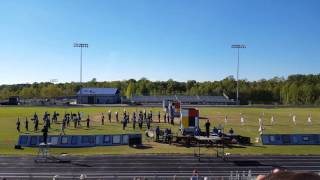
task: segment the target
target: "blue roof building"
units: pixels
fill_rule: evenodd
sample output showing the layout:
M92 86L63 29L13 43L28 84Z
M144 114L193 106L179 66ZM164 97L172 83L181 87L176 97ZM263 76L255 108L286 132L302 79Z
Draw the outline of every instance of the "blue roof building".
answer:
M81 88L77 93L77 103L80 104L116 104L121 102L120 93L120 91L116 88Z

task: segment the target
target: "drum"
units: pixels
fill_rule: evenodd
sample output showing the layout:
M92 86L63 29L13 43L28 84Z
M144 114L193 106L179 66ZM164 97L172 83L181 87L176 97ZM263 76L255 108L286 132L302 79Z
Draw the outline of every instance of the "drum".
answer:
M145 133L147 137L152 138L154 137L154 132L150 130L147 130Z

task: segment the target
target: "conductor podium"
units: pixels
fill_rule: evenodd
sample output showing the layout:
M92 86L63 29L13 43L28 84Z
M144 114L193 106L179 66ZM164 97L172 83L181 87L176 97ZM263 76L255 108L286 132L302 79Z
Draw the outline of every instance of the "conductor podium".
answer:
M205 144L207 145L212 144L216 144L216 156L224 158L224 144L222 143L221 145L222 145L220 149L220 145L218 142L223 142L223 139L222 137L214 136L208 136L210 137L204 136L194 136L195 139L197 143L197 149L199 150L194 149L194 156L197 157L198 157L199 162L201 159L201 144Z

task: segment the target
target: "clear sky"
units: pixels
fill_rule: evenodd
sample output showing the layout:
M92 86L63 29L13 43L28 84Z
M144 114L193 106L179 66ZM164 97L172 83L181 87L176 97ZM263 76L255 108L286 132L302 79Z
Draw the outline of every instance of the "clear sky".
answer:
M77 42L89 43L89 49L84 49L83 58L83 80L87 81L96 78L100 81L120 80L145 77L151 80L166 80L170 78L181 81L192 80L204 81L209 80L219 80L236 73L236 50L231 48L231 44L242 43L247 44L247 49L240 49L240 79L256 80L299 73L304 74L318 74L320 69L320 0L161 0L0 0L0 84L29 83L57 79L61 82L79 81L79 69L80 49L74 48L72 43Z

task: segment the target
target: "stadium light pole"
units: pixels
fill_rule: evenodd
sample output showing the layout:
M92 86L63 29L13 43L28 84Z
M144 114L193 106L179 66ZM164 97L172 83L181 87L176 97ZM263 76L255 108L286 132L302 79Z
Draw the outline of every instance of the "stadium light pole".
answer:
M236 94L237 92L236 96L237 100L236 98L237 104L239 104L239 49L242 48L246 48L246 45L242 44L235 44L230 47L232 48L236 48L238 52L237 63L237 87L236 92L237 90Z
M88 48L88 44L82 43L74 43L74 47L80 48L80 83L82 83L82 48Z
M88 44L84 43L74 43L74 47L76 48L80 48L80 97L82 100L82 93L81 89L82 85L82 48L88 48Z

